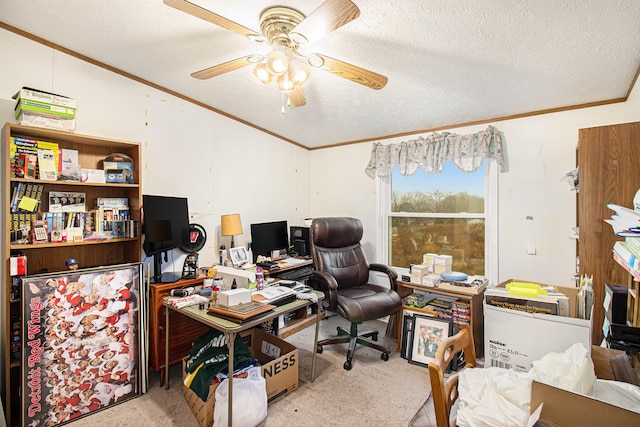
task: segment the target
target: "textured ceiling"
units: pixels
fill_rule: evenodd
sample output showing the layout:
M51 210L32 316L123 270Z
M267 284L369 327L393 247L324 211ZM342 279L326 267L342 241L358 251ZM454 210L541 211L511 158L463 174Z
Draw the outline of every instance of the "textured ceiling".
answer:
M360 9L360 17L305 48L307 52L318 52L385 75L389 80L386 88L376 91L320 70L313 70L313 78L305 87L307 105L280 113L281 97L273 84L264 87L253 75L249 66L204 81L191 78L190 73L252 53L266 53L268 47L165 5L161 0L27 0L2 2L0 21L197 101L301 145L311 148L409 133L537 111L625 98L640 66L640 0L522 0L518 1L420 0L352 0ZM292 6L308 16L323 0L296 1L278 0L192 0L196 4L258 32L260 11L273 5Z

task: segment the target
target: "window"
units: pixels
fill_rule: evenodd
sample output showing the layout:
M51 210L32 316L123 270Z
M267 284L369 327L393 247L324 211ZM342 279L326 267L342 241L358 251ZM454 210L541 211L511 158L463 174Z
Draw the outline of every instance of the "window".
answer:
M453 257L452 271L461 271L471 275L484 275L494 282L497 277L497 169L495 160L485 160L481 168L471 173L464 172L448 161L442 173L425 173L421 170L410 176L401 176L397 166L390 177L378 178L380 199L379 218L382 232L379 237L379 247L388 248L383 255L385 263L402 268L408 268L412 264L420 264L424 253L447 254Z

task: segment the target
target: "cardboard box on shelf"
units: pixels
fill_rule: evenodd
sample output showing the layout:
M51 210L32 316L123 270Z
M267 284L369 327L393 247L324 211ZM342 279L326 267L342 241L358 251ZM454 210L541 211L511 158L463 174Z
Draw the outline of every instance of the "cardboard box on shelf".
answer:
M258 359L261 365L261 372L266 381L266 391L268 404L278 401L298 388L298 349L289 343L260 329L252 329L241 334L246 344L250 349L254 358ZM196 394L183 384L183 394L188 405L201 427L209 427L213 423L215 402L215 391L218 384L210 385L207 402L202 401ZM183 379L184 377L184 360L183 362Z
M435 259L438 255L439 254L431 253L425 253L427 254L423 254L423 264L433 266L435 263Z
M74 119L76 114L76 109L37 101L23 100L19 100L14 108L14 114L16 118L23 112L30 112L40 114L49 117L59 118Z
M25 100L36 101L54 105L67 107L75 109L77 108L77 103L75 99L64 96L26 87L22 87L12 98L19 102L21 100Z
M599 426L609 425L624 426L640 425L640 413L635 412L613 405L592 397L568 391L533 380L531 391L531 409L532 413L543 403L539 421L545 425L572 427L580 427L588 425Z
M415 264L417 265L412 265L411 269L411 273L415 275L422 276L429 274L433 272L433 267L432 265L420 264Z
M76 128L76 124L75 119L70 119L66 118L42 115L43 114L22 110L17 117L18 124L52 129L70 132L75 132Z
M106 157L103 162L103 168L105 172L105 179L107 183L127 183L132 184L134 175L133 167L134 167L131 157L120 153L115 153Z
M563 316L525 312L492 306L484 303L484 320L485 366L496 366L522 372L529 372L532 362L551 352L563 352L576 343L581 343L587 348L591 348L591 324L589 320L575 318L576 314L576 298L579 288L573 287L556 286L558 290L566 294L569 298L569 317ZM498 285L503 287L508 283L515 280L511 279ZM526 334L526 340L522 334ZM548 285L537 283L544 286Z

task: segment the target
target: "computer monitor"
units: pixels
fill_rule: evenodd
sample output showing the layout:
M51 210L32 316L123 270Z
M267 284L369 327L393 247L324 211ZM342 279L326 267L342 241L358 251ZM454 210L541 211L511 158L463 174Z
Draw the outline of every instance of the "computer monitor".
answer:
M143 220L142 229L144 234L143 249L146 255L154 257L154 271L152 279L153 283L172 283L180 279L182 272L168 273L161 274L162 254L165 253L165 262L167 251L178 248L189 243L189 223L188 202L186 198L151 195L143 195Z
M271 251L278 250L288 249L289 245L288 238L288 232L287 221L274 221L276 222L271 222L251 224L251 231L253 262L256 262L258 256L261 255L269 257L271 255Z

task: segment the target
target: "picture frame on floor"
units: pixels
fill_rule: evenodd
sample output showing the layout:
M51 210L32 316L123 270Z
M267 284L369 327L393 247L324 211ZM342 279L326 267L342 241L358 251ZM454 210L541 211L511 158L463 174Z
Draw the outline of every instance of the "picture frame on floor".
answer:
M408 352L408 361L413 364L420 365L427 367L429 363L434 361L438 347L448 338L452 335L453 329L453 325L451 321L433 317L416 314L413 315L412 336L410 342L410 348Z

